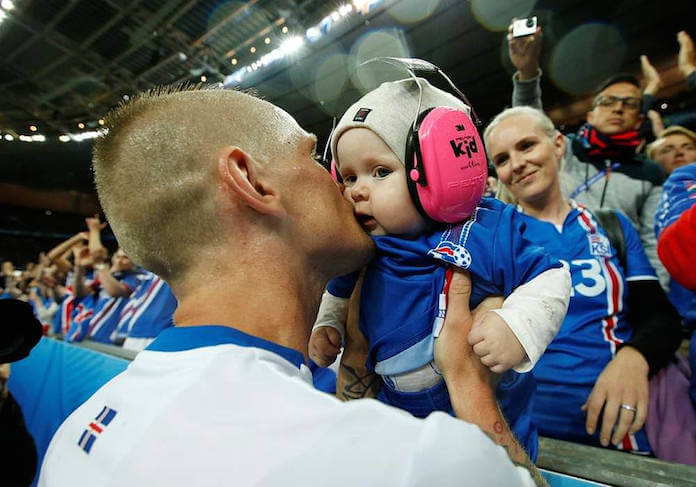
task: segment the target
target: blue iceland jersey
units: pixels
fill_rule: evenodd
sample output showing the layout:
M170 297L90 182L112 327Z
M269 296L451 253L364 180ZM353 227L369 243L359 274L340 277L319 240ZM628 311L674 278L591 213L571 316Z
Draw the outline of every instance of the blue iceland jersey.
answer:
M516 287L527 282L546 270L562 266L542 249L523 237L524 223L515 209L497 200L484 198L470 219L463 223L443 230L410 238L387 236L374 237L378 253L366 270L361 296L360 327L370 343L367 367L381 375L401 374L422 366L433 360L433 326L438 318L444 316L439 301L445 280L446 267L450 264L468 270L472 277L471 308L476 307L486 296L497 295L508 296ZM327 288L334 296L349 297L358 275L354 273L331 281Z
M111 335L119 322L122 312L130 296L124 296L114 297L108 294L100 284L96 303L94 309L94 313L91 318L87 332L87 337L95 341L106 343L112 343ZM130 295L138 284L141 271L134 270L132 271L114 273L113 277L126 287Z
M433 361L434 327L445 314L440 298L445 282L446 269L449 264L468 270L472 278L472 292L470 303L472 309L486 297L492 295L508 296L515 288L549 269L562 266L559 262L551 259L543 249L532 244L524 237L524 223L515 209L497 200L484 198L469 220L441 231L410 238L387 236L374 237L378 253L366 269L361 295L360 326L369 343L368 368L383 376L405 373ZM537 457L536 431L531 422L531 411L534 394L534 381L530 374L519 374L511 370L505 374L496 391L501 407L514 432L533 458ZM418 393L402 393L383 387L378 399L422 417L435 410L453 411L443 382L429 390ZM342 297L349 296L357 278L356 273L330 281L328 288L330 293Z
M658 238L664 229L677 220L682 213L696 204L696 162L679 168L673 171L663 186L663 191L655 217L655 231ZM685 326L691 329L696 328L696 293L690 291L673 280L670 283L669 296L670 300L683 318Z
M74 274L69 273L67 278L68 288L73 292L72 299L69 298L64 301L61 309L62 327L64 331L64 336L66 341L82 341L87 335L91 319L94 314L95 307L98 299L98 288L95 284L95 275L92 269L85 272L84 281L84 285L91 291L85 296L79 297L74 294Z
M673 171L663 186L663 191L655 218L655 231L658 238L665 229L679 218L681 214L696 204L696 161ZM669 296L670 300L683 318L683 325L690 330L696 330L696 293L690 291L672 279L670 283ZM690 394L692 401L696 406L696 332L692 336L689 356L692 373Z
M112 340L117 343L122 342L126 337L139 338L156 338L162 330L173 325L173 316L177 306L177 302L167 283L155 274L147 271L139 276L137 285L123 309L118 325L112 334Z
M591 436L585 432L585 413L580 409L588 397L598 377L617 351L617 347L632 337L632 329L626 319L625 303L627 291L626 283L631 280L658 279L644 252L637 233L627 218L617 212L626 244L626 269L622 268L615 250L603 229L599 227L592 214L583 207L575 204L559 230L554 224L524 215L527 235L538 245L542 245L551 255L560 259L570 272L573 286L568 311L559 331L532 371L538 385L534 411L534 420L542 435L567 440L599 445L597 433ZM619 448L643 453L651 451L645 434L643 430L634 435L627 435Z

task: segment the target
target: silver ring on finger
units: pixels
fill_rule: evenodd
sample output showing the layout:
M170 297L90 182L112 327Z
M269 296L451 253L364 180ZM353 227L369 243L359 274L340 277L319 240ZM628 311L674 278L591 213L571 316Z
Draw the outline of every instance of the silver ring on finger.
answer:
M637 412L637 408L633 406L631 406L627 404L621 404L620 408L623 409L633 412L635 415Z

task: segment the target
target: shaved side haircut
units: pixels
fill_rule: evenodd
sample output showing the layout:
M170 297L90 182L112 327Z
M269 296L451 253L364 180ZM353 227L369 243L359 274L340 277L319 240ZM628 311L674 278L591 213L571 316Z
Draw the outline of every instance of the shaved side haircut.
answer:
M283 119L273 105L240 91L205 88L197 86L159 88L143 93L116 108L105 117L105 134L96 140L93 153L93 165L96 187L101 204L120 245L134 262L152 271L171 283L186 274L191 265L195 265L202 252L222 243L215 183L220 148L233 145L240 147L261 163L266 163L278 157L277 143L282 137Z

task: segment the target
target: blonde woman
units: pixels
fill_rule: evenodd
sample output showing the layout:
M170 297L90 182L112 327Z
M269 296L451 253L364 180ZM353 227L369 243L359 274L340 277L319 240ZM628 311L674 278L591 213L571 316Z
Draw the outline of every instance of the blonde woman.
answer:
M562 260L570 270L573 286L568 312L559 332L533 370L539 386L533 415L542 435L568 440L651 454L649 441L643 428L647 414L649 394L648 377L666 364L679 344L679 317L669 303L643 250L638 234L626 217L619 213L615 214L625 241L625 258L621 259L596 217L583 206L564 198L560 187L559 171L565 151L565 138L542 112L530 107L515 107L498 114L486 129L484 137L490 159L498 175L502 200L516 204L526 223L525 237L546 249L552 257Z

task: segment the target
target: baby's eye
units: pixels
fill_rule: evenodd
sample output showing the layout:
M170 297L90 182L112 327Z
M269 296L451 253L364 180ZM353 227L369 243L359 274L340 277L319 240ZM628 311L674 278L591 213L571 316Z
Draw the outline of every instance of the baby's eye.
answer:
M345 186L349 186L355 183L356 179L356 176L354 175L346 175L344 176L343 177L343 183Z
M389 175L393 172L392 170L387 168L383 167L380 166L375 169L374 173L376 177L381 178L387 177Z

